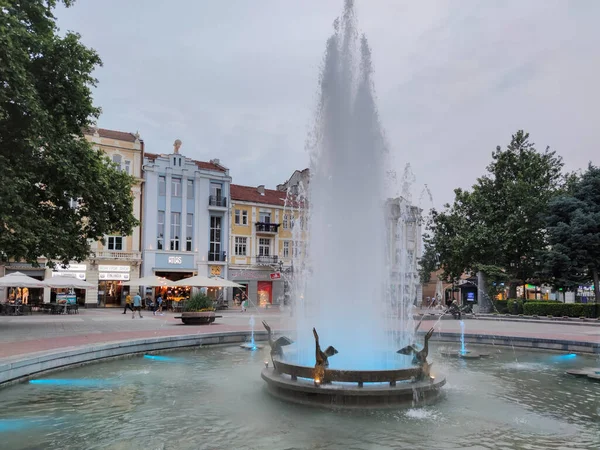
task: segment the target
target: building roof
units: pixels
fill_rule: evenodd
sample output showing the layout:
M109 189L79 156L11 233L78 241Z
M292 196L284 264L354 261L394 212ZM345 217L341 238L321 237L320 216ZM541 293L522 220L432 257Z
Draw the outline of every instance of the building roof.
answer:
M97 130L100 137L102 138L106 138L124 141L129 142L134 142L140 137L133 133L99 128ZM90 135L94 135L96 130L95 128L89 128L84 131L85 134Z
M285 193L277 190L265 189L262 187L245 186L232 184L230 186L230 196L232 200L260 203L272 205L285 206ZM263 196L259 190L259 188L263 188L264 195Z
M212 162L208 162L193 160L185 158L195 164L199 169L217 171L222 172L226 172L226 168L220 165L216 164ZM155 161L158 157L165 156L167 155L162 155L150 153L145 152L144 157L151 161Z

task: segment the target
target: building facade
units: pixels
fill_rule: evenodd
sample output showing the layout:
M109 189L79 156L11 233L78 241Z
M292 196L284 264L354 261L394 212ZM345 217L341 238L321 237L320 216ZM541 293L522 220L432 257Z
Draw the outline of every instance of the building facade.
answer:
M142 166L144 151L144 143L138 134L97 128L93 128L85 133L86 139L91 142L94 148L105 153L114 164L123 171L135 177L136 181L132 188L133 200L133 215L140 223L129 237L117 235L105 236L105 242L96 242L91 245L91 253L89 259L80 263L75 263L65 268L59 266L54 269L52 276L75 276L96 286L85 291L85 306L116 307L123 304L127 288L123 282L139 278L141 261L142 194L143 188Z
M229 170L215 158L209 162L195 161L180 154L181 141L176 140L171 154L145 154L143 170L145 183L143 215L144 222L143 239L143 255L142 276L161 275L173 281L195 275L227 277L227 255L230 225L229 208L230 177Z
M292 229L296 226L303 227L303 216L301 211L286 203L286 191L266 189L263 185L254 187L231 184L231 237L229 253L229 276L232 281L245 286L243 290L233 289L234 300L240 300L245 293L252 305L265 307L284 304L285 298L293 267L293 258L300 250Z
M402 197L391 199L386 202L388 250L388 258L392 282L401 292L403 297L408 299L415 304L420 304L422 300L422 287L419 276L419 261L422 255L421 209L412 205Z

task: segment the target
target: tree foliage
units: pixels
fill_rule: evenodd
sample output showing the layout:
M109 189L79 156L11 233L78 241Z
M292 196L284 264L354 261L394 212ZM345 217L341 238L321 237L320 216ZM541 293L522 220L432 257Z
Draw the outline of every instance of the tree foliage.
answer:
M585 172L573 182L569 191L550 202L549 209L546 219L547 229L549 240L549 249L545 252L546 262L544 268L556 286L570 288L590 281L594 283L596 300L600 300L600 288L598 279L600 270L600 168L590 164Z
M89 252L89 242L110 234L130 234L136 222L132 212L133 200L131 192L133 178L117 170L102 153L95 151L85 139L82 132L98 117L100 110L93 105L91 91L96 82L92 75L94 68L101 64L99 56L80 42L80 35L70 32L60 37L53 12L57 0L0 0L0 258L34 261L41 256L64 261L85 259ZM70 207L70 199L76 199L77 208ZM66 6L71 6L73 0L62 0Z
M531 278L537 270L537 255L546 247L545 216L550 200L563 190L562 159L551 151L538 152L526 133L521 130L514 135L506 149L497 148L492 154L492 161L487 168L487 173L480 177L470 190L455 189L455 199L453 205L446 205L443 212L432 211L424 240L425 246L424 260L431 260L435 254L444 277L449 280L456 279L464 272L484 271L490 281L524 281Z

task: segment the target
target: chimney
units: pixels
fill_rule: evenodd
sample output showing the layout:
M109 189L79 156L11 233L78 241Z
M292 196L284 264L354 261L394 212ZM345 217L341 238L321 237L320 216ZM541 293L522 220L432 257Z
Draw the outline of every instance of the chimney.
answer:
M211 158L210 163L215 165L220 166L220 159L214 158L216 159L212 159Z
M265 187L264 185L260 185L257 187L257 191L261 194L260 195L264 196L265 194Z

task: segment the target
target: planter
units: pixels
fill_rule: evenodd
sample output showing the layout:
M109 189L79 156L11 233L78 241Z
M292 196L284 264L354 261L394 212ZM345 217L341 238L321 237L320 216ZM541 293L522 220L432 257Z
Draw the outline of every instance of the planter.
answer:
M205 312L183 312L179 318L182 320L183 324L190 325L201 325L213 323L215 320L216 316L214 311L207 311Z

